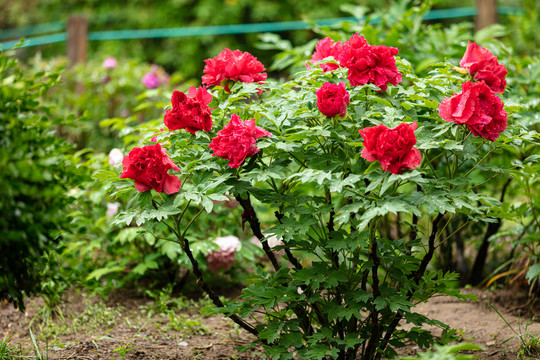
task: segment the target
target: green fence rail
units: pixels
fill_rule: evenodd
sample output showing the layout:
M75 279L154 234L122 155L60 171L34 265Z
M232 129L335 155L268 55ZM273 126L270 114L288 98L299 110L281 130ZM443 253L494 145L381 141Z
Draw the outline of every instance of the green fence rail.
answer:
M41 35L49 33L54 33L65 30L66 25L64 21L57 21L55 22L45 23L41 24L23 27L13 29L9 29L0 31L0 39L5 39L25 37L28 36Z
M359 22L356 17L343 17L341 18L322 19L311 22L305 21L298 21L276 22L198 27L183 27L160 29L123 30L105 31L94 31L88 33L88 41L158 38L220 35L249 33L274 32L311 29L315 26L332 26L342 22ZM465 7L452 9L432 10L424 17L424 21L476 16L478 11L473 7ZM30 47L67 41L67 32L38 36L24 40L20 47ZM22 28L22 32L9 36L28 36L28 34L37 34L40 28L51 33L53 28L58 27L65 28L65 23L57 22ZM523 10L518 8L504 7L497 7L497 13L503 15L523 15ZM15 41L8 41L0 43L0 48L8 49L20 43L20 39ZM0 33L0 39L6 38L5 31ZM380 19L371 19L371 23L379 23ZM8 30L11 34L15 34L18 29Z

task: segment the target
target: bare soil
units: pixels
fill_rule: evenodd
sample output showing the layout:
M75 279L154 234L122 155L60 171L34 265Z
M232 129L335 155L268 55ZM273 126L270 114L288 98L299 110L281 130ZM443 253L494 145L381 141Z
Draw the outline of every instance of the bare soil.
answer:
M23 314L7 303L0 303L0 340L10 337L9 343L19 354L34 356L37 350L43 359L188 359L212 360L225 359L262 359L261 348L240 353L236 347L248 345L253 338L229 320L216 316L202 316L195 301L187 304L187 308L176 312L173 318L156 308L156 302L139 294L122 291L110 295L106 300L74 292L67 295L55 315L48 314L42 298L34 298L27 301L27 309ZM492 303L501 313L509 324L527 339L529 335L538 337L540 333L540 323L535 316L539 313L525 295L513 290L501 290L492 292L470 289L462 291L479 295L479 302L462 302L448 297L435 297L427 303L417 304L416 311L445 323L458 330L463 340L483 346L485 350L478 353L480 359L498 360L503 359L516 359L519 343L516 335L487 303ZM412 345L400 351L400 355L413 355L419 349ZM36 346L32 340L32 334L36 341ZM430 329L435 333L440 330Z

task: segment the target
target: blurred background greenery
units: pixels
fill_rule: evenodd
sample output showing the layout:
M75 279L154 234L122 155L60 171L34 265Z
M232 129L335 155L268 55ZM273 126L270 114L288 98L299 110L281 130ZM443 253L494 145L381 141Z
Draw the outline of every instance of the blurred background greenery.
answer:
M7 0L0 4L0 30L59 21L66 22L70 15L84 15L89 21L89 31L146 29L241 24L298 20L312 20L351 16L350 3L363 7L366 14L376 11L389 10L397 4L422 4L426 1L360 0L355 1L345 0L263 0L259 1L243 0L168 0L157 2L149 0L133 1L124 0L116 1L82 0L70 2L55 0L33 0L25 1ZM93 59L109 56L159 64L169 73L178 72L185 79L200 77L204 60L214 56L225 47L247 51L254 54L265 64L269 64L273 52L263 51L255 45L260 41L257 33L250 34L119 40L91 41L89 45L88 58ZM510 25L508 34L517 50L524 52L534 51L529 45L538 43L538 34L534 30L534 21L522 23L513 16L501 15L498 20L502 25ZM21 50L18 56L26 59L40 52L46 58L65 54L65 43L39 46L35 48ZM536 0L498 0L498 6L520 8L533 18L538 16L540 5ZM280 32L280 36L296 46L303 45L317 36L314 32L301 30ZM458 7L471 7L475 5L474 0L453 1L449 0L434 1L432 9L450 9ZM444 25L474 20L469 17L436 21Z

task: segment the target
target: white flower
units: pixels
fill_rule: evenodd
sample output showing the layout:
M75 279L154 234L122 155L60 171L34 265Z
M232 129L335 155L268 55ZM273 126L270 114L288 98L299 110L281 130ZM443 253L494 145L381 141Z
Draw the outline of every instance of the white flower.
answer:
M121 164L124 156L121 150L117 148L114 148L110 151L109 156L109 164L112 166L114 166L118 164Z
M107 202L107 210L106 214L108 217L112 217L117 213L119 209L120 203L116 202L112 203Z
M270 249L274 249L276 246L280 246L285 245L281 238L279 240L275 234L263 234L266 238ZM254 237L250 239L250 242L256 245L261 248L263 248L262 243L255 237ZM278 251L273 250L276 255L281 256L285 253L284 249L281 249Z

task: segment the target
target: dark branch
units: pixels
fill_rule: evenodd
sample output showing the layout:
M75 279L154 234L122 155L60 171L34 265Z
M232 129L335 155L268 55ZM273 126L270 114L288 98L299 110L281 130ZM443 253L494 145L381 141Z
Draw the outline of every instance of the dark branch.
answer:
M276 258L265 237L262 233L259 220L251 203L249 193L246 199L244 199L239 195L235 196L236 200L240 203L244 210L243 219L247 220L249 223L253 233L261 242L263 249L270 260L275 270L275 271L279 270L279 265Z
M208 294L210 298L217 307L224 307L224 305L217 295L212 290L204 280L201 272L199 268L198 263L194 257L192 253L190 248L188 239L184 237L183 239L182 247L189 259L192 265L194 274L197 276L197 284ZM232 320L247 331L256 336L258 336L259 331L251 325L235 314L230 314L232 315L228 315ZM267 342L264 340L260 340L264 343Z
M428 265L433 256L435 249L435 241L436 235L438 231L438 226L440 222L444 216L444 214L439 214L433 222L432 230L428 242L428 252L424 256L416 272L414 273L413 278L417 286L419 284L421 279L424 275ZM403 315L402 313L398 313L386 331L385 336L380 346L381 351L385 349L400 320L402 319ZM409 301L411 300L414 294L415 290L410 290L407 295Z
M288 247L284 249L285 253L286 254L289 261L295 268L299 270L303 268L299 261L296 259ZM282 219L284 215L277 211L275 211L275 215L280 224L282 224Z

